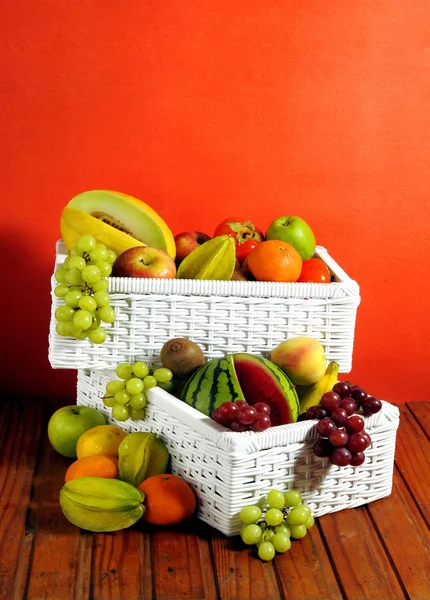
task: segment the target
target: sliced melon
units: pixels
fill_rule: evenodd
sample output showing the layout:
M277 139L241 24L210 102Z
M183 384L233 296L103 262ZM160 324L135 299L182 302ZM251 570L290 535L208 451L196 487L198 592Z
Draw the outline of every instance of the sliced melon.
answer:
M69 249L74 246L81 235L92 234L100 243L104 243L118 254L131 247L145 245L165 250L174 260L176 252L174 237L164 220L147 204L131 196L119 192L106 190L92 190L77 195L70 201L63 211L60 222L61 234L66 245Z

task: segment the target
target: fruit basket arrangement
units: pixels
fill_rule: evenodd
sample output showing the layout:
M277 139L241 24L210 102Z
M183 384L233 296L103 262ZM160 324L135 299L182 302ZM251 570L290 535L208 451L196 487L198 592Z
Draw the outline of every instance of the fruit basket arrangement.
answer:
M317 246L311 228L298 216L275 219L264 234L248 221L228 219L217 227L213 238L199 232L185 232L174 237L162 219L146 204L117 192L97 191L84 193L71 200L63 211L52 282L52 307L49 338L49 359L52 367L77 369L77 408L91 411L124 439L118 449L119 476L114 487L96 477L79 478L77 483L67 482L60 497L64 514L76 525L96 531L110 531L132 525L144 513L142 492L150 492L150 473L165 473L168 461L171 472L195 493L197 517L229 536L240 532L244 543L260 543L259 555L264 561L289 548L289 535L300 539L313 524L313 517L357 506L390 495L399 409L366 393L361 387L337 380L338 374L351 371L356 313L360 301L359 288L322 246ZM118 502L117 492L132 499L133 511L123 510L115 526L106 507ZM150 465L151 447L163 459ZM77 498L94 503L88 512ZM75 449L68 449L64 456L76 457ZM260 528L261 507L267 512ZM93 423L83 436L98 429ZM61 426L54 438L64 437ZM269 536L280 534L276 544Z

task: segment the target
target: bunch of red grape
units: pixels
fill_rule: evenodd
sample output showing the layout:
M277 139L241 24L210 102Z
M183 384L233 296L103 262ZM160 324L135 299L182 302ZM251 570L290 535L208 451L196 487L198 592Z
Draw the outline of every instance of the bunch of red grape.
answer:
M331 464L341 466L358 466L364 463L365 457L364 450L371 445L371 437L364 429L365 422L362 415L370 415L379 412L383 406L381 400L367 394L361 387L347 382L337 382L331 391L324 393L318 406L310 407L306 413L306 419L315 419L319 421L316 428L320 437L315 443L313 447L314 454L319 457L328 457Z
M252 430L258 432L266 430L271 426L270 411L270 407L265 403L259 402L251 406L244 399L232 402L224 402L212 412L212 417L214 421L236 432L240 432Z

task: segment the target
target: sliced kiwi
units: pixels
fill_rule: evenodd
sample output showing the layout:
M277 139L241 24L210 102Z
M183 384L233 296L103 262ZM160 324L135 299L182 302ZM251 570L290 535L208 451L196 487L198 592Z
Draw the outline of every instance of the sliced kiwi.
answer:
M199 345L192 341L186 338L173 338L164 344L160 352L160 357L163 367L167 368L171 370L175 379L184 380L188 378L194 371L205 363L206 359Z

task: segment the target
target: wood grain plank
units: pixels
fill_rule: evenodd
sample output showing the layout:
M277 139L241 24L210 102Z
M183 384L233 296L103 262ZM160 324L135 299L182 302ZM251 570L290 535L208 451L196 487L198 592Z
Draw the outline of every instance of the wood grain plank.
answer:
M287 553L276 556L274 563L278 577L279 584L286 599L297 600L307 600L311 598L315 600L342 600L342 594L320 533L319 528L315 525L302 540L293 540L291 548Z
M419 424L424 433L430 438L430 402L408 402L407 405L408 408L412 413Z
M332 563L335 567L340 584L347 598L365 600L399 600L405 597L403 590L395 574L368 513L365 507L354 509L347 509L321 517L319 521L331 558Z
M27 557L31 552L33 537L32 525L27 519L31 498L34 471L36 467L45 406L44 402L26 402L19 400L3 400L1 404L1 413L0 490L0 534L2 541L0 545L0 597L10 599L15 597L15 590L25 590L29 565L19 561L22 554Z
M93 569L92 573L93 585L93 591L92 600L101 600L105 598L112 600L123 600L127 598L143 600L153 600L153 586L151 568L151 545L149 537L134 529L130 529L112 533L96 534L93 558Z
M212 553L219 592L219 597L223 600L280 600L282 596L278 584L275 569L272 561L265 563L260 560L254 549L245 547L238 536L228 538L217 532L212 535Z
M430 524L430 445L427 437L407 407L403 405L399 406L400 412L400 425L397 436L396 445L395 462L405 482L416 502L427 523Z
M153 551L153 564L155 575L155 599L160 600L216 600L217 594L208 543L208 539L213 530L195 520L191 520L172 527L165 528L157 527L152 528L148 525L142 525L146 530L151 532Z
M397 571L400 576L404 587L409 597L415 600L428 600L430 596L430 532L422 516L416 509L416 505L397 470L395 469L393 479L393 491L389 497L369 504L368 509L375 525Z

